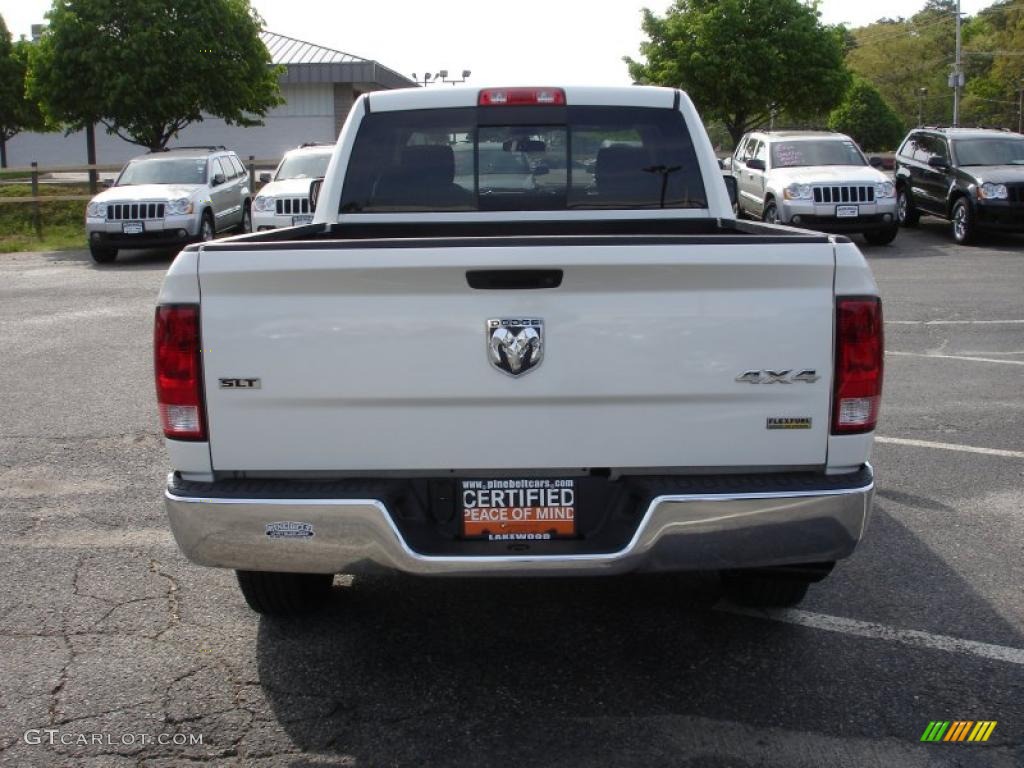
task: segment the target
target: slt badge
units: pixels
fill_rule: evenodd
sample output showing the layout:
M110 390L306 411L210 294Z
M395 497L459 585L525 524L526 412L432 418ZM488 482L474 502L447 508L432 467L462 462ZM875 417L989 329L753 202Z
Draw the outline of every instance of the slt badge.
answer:
M506 374L517 377L536 368L543 360L543 320L538 318L493 318L486 321L486 342L489 361L491 365Z

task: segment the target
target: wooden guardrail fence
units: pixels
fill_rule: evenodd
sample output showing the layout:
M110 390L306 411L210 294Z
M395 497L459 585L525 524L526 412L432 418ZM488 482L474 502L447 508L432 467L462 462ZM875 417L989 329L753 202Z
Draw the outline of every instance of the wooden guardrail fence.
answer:
M42 218L40 204L44 202L85 201L91 200L99 191L98 172L118 172L123 168L123 164L89 164L66 166L53 166L41 167L34 160L29 166L4 168L2 172L4 177L20 173L29 178L31 186L31 195L0 196L0 205L11 204L33 204L33 218L37 236L42 239ZM48 174L57 173L82 173L88 173L89 193L71 194L39 195L40 176ZM256 189L256 168L275 168L280 161L257 159L250 154L247 165L251 191ZM0 185L25 182L21 179L0 177ZM56 184L73 184L78 182L64 180L52 182Z

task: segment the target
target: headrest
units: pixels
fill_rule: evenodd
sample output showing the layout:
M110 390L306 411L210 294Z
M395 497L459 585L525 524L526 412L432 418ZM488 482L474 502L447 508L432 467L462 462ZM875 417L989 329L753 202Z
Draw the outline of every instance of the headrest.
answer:
M403 149L401 159L401 166L403 173L420 177L425 180L444 182L452 182L454 178L454 156L452 148L446 145L427 145L423 146L410 146Z
M626 174L640 174L648 163L647 155L642 148L629 146L612 146L600 149L596 157L595 172L597 176L602 176Z

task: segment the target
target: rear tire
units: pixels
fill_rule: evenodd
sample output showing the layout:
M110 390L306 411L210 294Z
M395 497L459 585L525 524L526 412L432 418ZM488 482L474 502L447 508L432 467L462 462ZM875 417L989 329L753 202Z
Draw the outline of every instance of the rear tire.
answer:
M722 572L721 579L725 595L732 602L742 606L753 607L787 607L797 605L806 596L810 582L798 577L778 575L768 575L761 571L749 571L737 570Z
M919 222L920 214L914 206L908 191L902 186L897 189L897 220L899 225L905 227L915 227Z
M892 242L896 237L898 232L898 228L894 226L884 229L867 231L863 233L866 241L873 246L883 246Z
M268 615L293 615L313 612L321 608L329 597L333 580L333 574L311 574L247 571L236 571L239 586L246 601L250 608L258 613Z

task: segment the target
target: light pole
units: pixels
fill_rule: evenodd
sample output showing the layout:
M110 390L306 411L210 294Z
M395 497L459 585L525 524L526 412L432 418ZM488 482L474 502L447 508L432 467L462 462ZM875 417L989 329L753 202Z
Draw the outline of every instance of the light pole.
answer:
M1024 82L1021 82L1019 90L1018 124L1018 133L1024 133Z
M925 87L920 87L918 90L918 100L919 104L918 117L918 127L923 127L923 108L924 100L929 90Z
M961 5L960 0L956 1L955 50L955 59L954 70L950 80L950 85L954 90L953 97L953 127L959 127L960 103L960 89L963 85L963 75L961 65Z
M412 79L419 85L426 87L432 80L437 81L442 77L440 72L433 75L426 71L422 78L417 77L417 73L412 73Z
M442 82L449 83L454 86L464 82L471 76L471 70L467 69L463 69L461 73L461 79L448 79L448 70L441 70L440 74Z
M471 75L471 71L467 69L462 69L462 79L448 79L449 70L443 69L432 75L429 71L424 74L422 78L417 77L417 73L412 73L412 78L416 83L425 87L431 84L443 83L450 83L453 85L464 82Z

